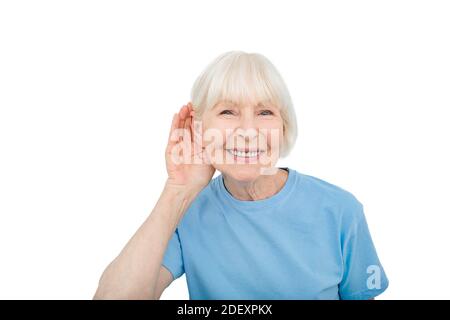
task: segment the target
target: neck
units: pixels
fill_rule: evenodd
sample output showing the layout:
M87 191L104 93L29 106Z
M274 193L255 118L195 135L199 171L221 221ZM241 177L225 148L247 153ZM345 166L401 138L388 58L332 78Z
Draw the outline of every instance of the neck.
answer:
M284 170L278 169L276 175L261 175L253 181L242 181L236 180L228 176L224 175L224 182L226 189L230 192L232 196L239 200L248 201L252 201L265 199L270 197L279 192L283 187L288 177L288 173Z

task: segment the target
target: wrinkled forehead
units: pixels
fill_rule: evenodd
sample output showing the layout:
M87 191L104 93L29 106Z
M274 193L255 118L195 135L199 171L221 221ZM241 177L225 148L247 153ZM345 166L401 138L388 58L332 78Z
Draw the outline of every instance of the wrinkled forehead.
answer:
M276 102L269 98L259 100L257 99L243 99L221 98L223 99L219 99L214 105L213 108L221 107L225 106L242 108L245 107L255 107L253 108L262 107L273 107L278 108Z

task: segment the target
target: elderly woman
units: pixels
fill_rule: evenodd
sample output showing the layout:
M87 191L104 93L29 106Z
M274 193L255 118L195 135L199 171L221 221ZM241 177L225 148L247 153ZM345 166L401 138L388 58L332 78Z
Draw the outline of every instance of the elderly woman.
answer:
M378 258L368 228L361 203L349 192L335 185L289 168L275 167L278 158L286 156L294 145L297 133L296 118L288 90L280 74L269 60L261 54L232 51L221 55L209 64L193 85L191 97L192 103L185 104L173 118L166 151L167 180L161 195L150 215L121 252L104 271L94 298L105 299L158 299L171 282L185 273L191 299L370 299L382 293L388 286L388 280ZM221 173L214 178L215 169Z

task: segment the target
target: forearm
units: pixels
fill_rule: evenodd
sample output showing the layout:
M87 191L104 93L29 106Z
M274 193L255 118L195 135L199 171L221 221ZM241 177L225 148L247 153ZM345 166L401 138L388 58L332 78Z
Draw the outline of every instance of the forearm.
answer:
M110 264L103 273L96 293L93 299L149 299L153 298L163 257L168 243L184 213L200 190L197 188L192 188L188 189L179 187L175 187L166 183L162 193L150 215L140 227L129 241L121 252Z

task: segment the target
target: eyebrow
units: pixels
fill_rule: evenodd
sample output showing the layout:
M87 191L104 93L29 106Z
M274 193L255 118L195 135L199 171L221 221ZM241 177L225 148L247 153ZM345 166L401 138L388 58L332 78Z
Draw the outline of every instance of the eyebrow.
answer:
M221 100L214 106L216 107L220 104L232 104L233 106L237 106L238 104L238 103L231 100ZM263 106L268 106L268 104L271 104L271 101L269 100L265 100L257 103L256 107Z

